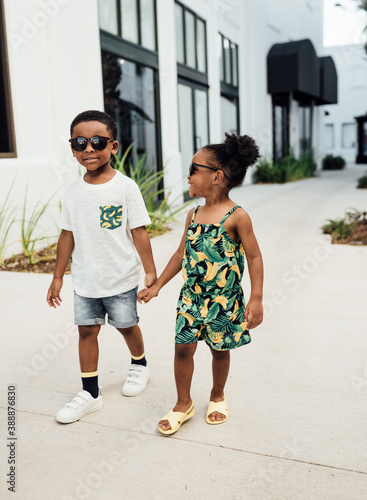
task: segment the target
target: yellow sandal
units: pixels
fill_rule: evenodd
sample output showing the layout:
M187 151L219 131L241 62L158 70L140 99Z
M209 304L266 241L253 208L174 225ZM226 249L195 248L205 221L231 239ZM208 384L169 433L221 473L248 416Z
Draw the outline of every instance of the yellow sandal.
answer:
M158 430L163 434L169 435L175 433L181 427L182 423L191 418L195 414L193 401L190 407L186 412L176 412L172 410L164 416L161 420L168 420L171 428L167 430L162 429L158 424Z
M213 425L218 424L224 423L228 418L228 414L229 414L225 398L225 395L223 399L224 400L217 402L209 401L208 409L207 411L206 418L206 422ZM209 419L209 415L214 412L217 412L222 414L225 415L225 419L221 420L215 420L213 421Z

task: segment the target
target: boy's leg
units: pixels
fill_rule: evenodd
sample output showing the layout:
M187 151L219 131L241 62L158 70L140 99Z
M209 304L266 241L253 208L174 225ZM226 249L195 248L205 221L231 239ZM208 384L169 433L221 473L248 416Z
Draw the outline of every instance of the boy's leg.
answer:
M81 374L83 389L87 391L95 398L97 398L99 394L98 377L98 362L99 352L98 339L97 339L100 329L100 325L89 325L87 326L78 326L79 334L79 355Z
M227 379L229 373L230 361L230 351L217 351L211 348L210 349L213 357L212 360L213 386L211 391L210 400L214 402L219 402L223 400L224 396L224 389ZM219 421L223 420L227 417L221 413L215 411L209 415L209 419L212 421Z
M103 404L98 385L98 356L99 352L97 336L100 330L100 325L92 325L90 326L78 326L79 334L79 356L83 387L83 391L79 392L70 403L66 404L56 415L56 420L61 423L71 423L76 421L87 414L101 409Z
M177 402L173 410L177 412L187 412L192 403L190 392L192 379L194 368L194 356L197 346L197 342L190 344L180 344L176 343L175 346L174 370L177 393ZM171 427L167 420L161 420L158 425L164 430L169 430Z
M139 325L135 325L129 328L116 328L123 336L130 352L133 357L141 357L144 353L144 344L142 334Z
M97 338L100 330L100 325L92 325L88 326L78 326L79 336L79 354L80 368L82 373L89 373L97 371L98 365L99 349L98 342Z
M143 392L149 379L149 368L146 363L142 333L138 325L137 324L128 328L116 328L123 336L131 355L131 364L129 368L125 382L122 389L123 396L135 396Z

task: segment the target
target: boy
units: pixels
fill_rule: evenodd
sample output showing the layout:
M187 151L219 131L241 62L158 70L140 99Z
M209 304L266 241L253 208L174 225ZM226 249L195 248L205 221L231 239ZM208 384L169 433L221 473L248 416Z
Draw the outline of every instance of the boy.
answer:
M110 163L111 156L117 153L119 147L116 124L108 114L98 111L85 111L76 116L70 127L72 153L77 160L86 170L85 175L67 186L59 224L62 230L58 241L57 256L53 280L47 294L47 302L51 308L61 305L60 291L63 283L63 276L69 259L72 253L72 275L74 290L74 306L75 322L79 331L79 357L83 390L56 414L56 420L61 423L71 423L90 413L102 409L102 398L98 385L98 334L107 314L109 322L122 334L131 353L131 364L121 392L126 396L139 395L146 387L149 376L149 369L145 357L143 340L136 308L140 266L139 255L145 271L145 287L151 286L156 279L156 271L149 238L145 226L151 223L141 194L136 183L112 167Z

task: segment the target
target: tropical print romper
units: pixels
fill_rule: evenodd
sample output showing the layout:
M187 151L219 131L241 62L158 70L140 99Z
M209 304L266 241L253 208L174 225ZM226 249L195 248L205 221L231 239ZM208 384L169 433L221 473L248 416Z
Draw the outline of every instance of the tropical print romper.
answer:
M222 218L219 224L199 224L194 222L195 216L199 206L194 211L192 220L187 230L182 270L185 283L182 288L179 297L177 307L175 342L187 344L203 340L212 348L216 350L227 350L239 347L251 341L249 332L246 328L247 324L244 319L245 304L241 281L244 269L244 250L241 242L236 243L232 240L223 226L224 221L240 206L236 205Z

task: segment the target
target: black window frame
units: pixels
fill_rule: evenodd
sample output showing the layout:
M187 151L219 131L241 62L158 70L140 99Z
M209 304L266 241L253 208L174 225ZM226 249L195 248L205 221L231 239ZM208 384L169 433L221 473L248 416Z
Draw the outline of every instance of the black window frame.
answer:
M175 4L179 5L183 10L183 39L184 59L184 63L177 62L178 75L192 80L202 84L207 85L208 81L207 75L208 69L208 57L207 50L208 46L207 37L207 31L206 20L199 16L192 10L185 5L180 2L175 0ZM187 58L186 35L186 12L188 12L194 16L195 22L195 35L194 33L195 41L195 68L187 65ZM198 70L198 59L197 36L197 19L204 23L205 37L204 35L205 43L205 72Z
M272 94L272 126L273 158L274 163L278 161L288 155L290 150L290 97L288 93L284 94ZM276 140L277 132L276 128L277 124L276 113L276 107L282 107L282 115L281 119L282 127L281 132L282 140L282 144L280 156L277 156L277 147Z
M117 17L117 35L114 34L100 28L100 31L108 35L119 38L125 42L134 46L138 46L145 50L149 52L156 53L158 52L158 47L157 24L157 0L153 0L154 2L154 13L155 43L155 50L153 51L147 48L142 45L141 19L141 0L137 0L137 10L138 32L138 42L136 45L135 43L123 38L122 29L122 19L121 15L122 11L121 6L121 0L115 0L116 5Z
M300 142L300 156L306 155L312 151L313 127L314 105L313 99L310 101L302 102L301 100L299 103L299 113L301 113L302 121L302 129L300 128L299 140ZM305 111L307 108L309 111L309 125L307 131L305 115L306 116ZM301 137L301 131L306 133L306 136ZM307 148L304 141L310 141Z
M123 39L118 36L100 29L100 34L101 56L102 58L102 51L106 51L129 61L146 66L154 70L155 92L156 128L156 141L157 163L156 167L158 172L163 170L163 155L162 150L161 127L160 102L159 66L158 63L158 53L150 50L146 48ZM163 189L164 183L163 178L159 185L159 190ZM163 199L164 194L163 192L158 195L158 199Z
M237 131L239 134L240 128L240 121L239 98L239 76L238 53L238 45L231 41L230 39L219 32L218 34L221 38L221 56L223 76L224 79L220 81L220 85L221 97L224 97L228 99L233 99L234 97L237 101L237 111L236 115L237 121ZM233 82L234 78L233 63L233 53L230 49L231 69L231 83L225 82L225 73L226 63L225 59L226 57L224 47L224 39L228 40L230 47L235 44L236 48L236 60L235 62L237 70L236 72L237 76L237 82L236 86Z
M9 69L8 56L8 51L6 33L5 12L3 4L3 0L0 0L0 102L1 108L5 110L5 130L7 135L8 151L0 152L0 158L17 158L15 135L11 90Z

